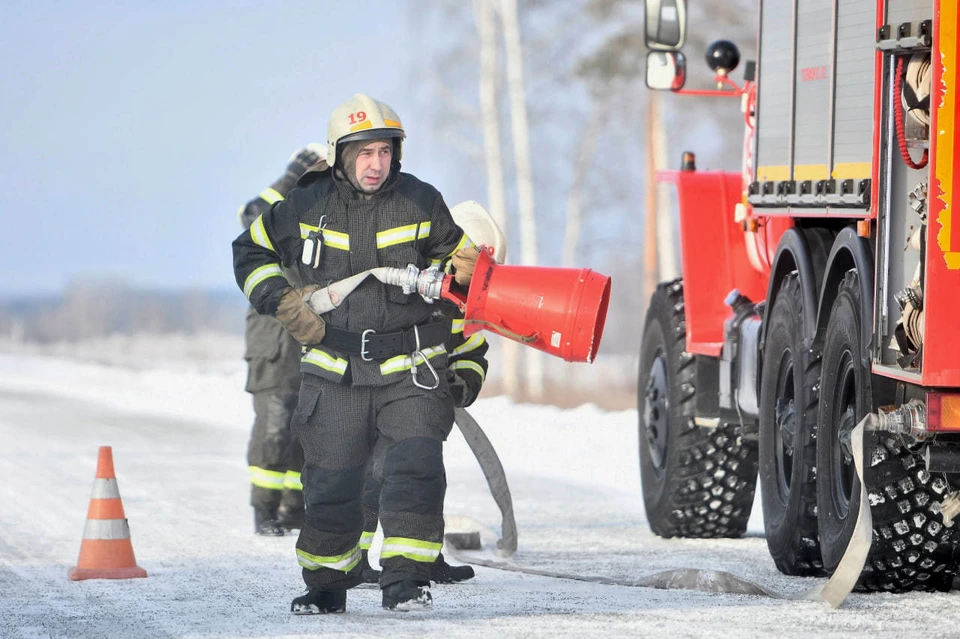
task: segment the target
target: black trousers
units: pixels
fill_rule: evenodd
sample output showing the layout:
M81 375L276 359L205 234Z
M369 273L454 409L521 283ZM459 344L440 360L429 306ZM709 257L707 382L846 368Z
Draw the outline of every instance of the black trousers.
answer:
M443 503L446 485L441 446L453 426L454 404L445 381L445 366L440 357L430 360L440 373L441 385L433 391L416 387L408 375L387 386L349 386L305 374L293 423L303 449L305 462L302 478L307 519L296 544L305 583L309 588L334 589L351 588L360 582L360 550L358 544L364 525L364 486L368 470L381 486L379 493L379 517L385 537L380 560L382 570L381 587L402 580L429 581L431 565L439 554L443 538Z
M299 490L291 488L287 476L289 471L299 475L303 464L303 454L291 430L291 419L296 408L301 378L300 369L300 344L292 338L275 318L258 314L252 308L247 311L245 337L246 347L245 356L248 366L246 390L252 394L255 418L248 444L247 456L251 485L250 505L274 515L281 503L291 510L302 510L302 497Z

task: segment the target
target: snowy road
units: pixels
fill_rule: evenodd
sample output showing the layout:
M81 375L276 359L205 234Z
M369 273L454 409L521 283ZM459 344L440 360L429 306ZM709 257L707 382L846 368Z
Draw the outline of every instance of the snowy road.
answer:
M960 594L852 595L839 611L814 602L794 602L763 597L603 585L477 568L477 578L465 584L433 587L435 609L428 613L391 614L380 608L378 590L356 590L349 593L347 614L322 617L292 617L288 601L303 590L293 552L294 536L268 540L251 534L244 455L252 415L240 365L134 370L32 356L0 356L0 637L298 637L303 636L454 637L581 637L656 636L765 637L794 636L948 637L960 634ZM650 534L643 512L637 468L635 412L606 413L589 406L569 411L517 405L496 397L481 401L471 410L497 448L509 478L519 531L519 549L512 562L537 569L629 580L676 567L723 570L783 593L800 593L819 581L780 576L768 556L756 511L746 540L663 540ZM70 582L65 572L76 563L100 445L112 445L119 486L139 564L149 572L145 580ZM455 433L446 446L449 484L446 511L499 526L499 514L464 440Z

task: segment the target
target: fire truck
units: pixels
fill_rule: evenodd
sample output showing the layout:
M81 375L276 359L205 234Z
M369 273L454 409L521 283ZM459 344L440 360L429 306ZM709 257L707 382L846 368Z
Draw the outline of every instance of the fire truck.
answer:
M960 438L960 218L960 162L953 161L960 145L960 57L957 0L757 0L757 60L744 62L742 81L733 79L741 57L733 42L719 41L706 49L717 89L684 89L688 70L683 51L687 12L685 0L646 0L647 84L651 89L740 100L744 128L743 165L736 171L696 170L694 153L685 153L680 169L659 171L657 181L675 190L679 216L682 278L658 285L649 302L641 345L638 386L639 450L644 503L652 531L663 537L737 537L745 532L758 482L767 546L778 571L793 576L832 575L852 537L863 495L869 502L873 538L857 586L866 591L946 590L952 587L960 542ZM858 448L850 434L869 416L877 417ZM862 455L862 483L854 463Z

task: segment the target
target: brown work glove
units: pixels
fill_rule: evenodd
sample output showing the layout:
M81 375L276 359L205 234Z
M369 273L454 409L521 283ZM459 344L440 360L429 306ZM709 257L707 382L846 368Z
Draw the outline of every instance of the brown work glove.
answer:
M462 286L469 286L479 254L479 248L475 246L471 246L460 250L453 256L452 262L456 282Z
M321 342L325 334L325 321L308 306L304 299L321 287L315 285L311 285L301 289L287 288L281 297L275 315L276 319L281 322L290 334L302 344L307 345L317 344Z

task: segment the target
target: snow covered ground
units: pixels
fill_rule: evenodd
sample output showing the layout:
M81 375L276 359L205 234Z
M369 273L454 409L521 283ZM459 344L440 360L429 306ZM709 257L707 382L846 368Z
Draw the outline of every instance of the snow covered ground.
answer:
M303 591L292 536L267 539L253 536L244 456L252 413L240 357L212 359L175 347L140 351L135 346L104 343L95 361L25 352L0 354L0 637L301 637L305 636L448 637L577 637L668 636L673 637L958 636L960 594L852 595L839 611L819 603L685 590L661 590L557 579L479 567L472 582L433 588L435 606L431 612L399 614L381 610L378 590L350 591L345 615L294 617L289 614L289 600ZM635 411L604 412L589 404L572 410L514 404L503 398L489 398L470 409L498 450L510 481L519 532L519 550L510 561L519 566L629 581L665 570L687 568L722 570L785 594L801 593L820 581L780 576L767 553L757 508L745 540L663 540L649 533L640 497ZM146 579L69 581L65 573L76 564L96 465L97 448L112 445L119 486L139 565L150 574ZM481 473L462 437L455 431L446 446L448 476L447 513L473 518L496 530L501 520Z

